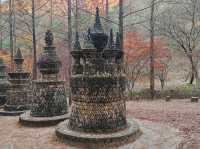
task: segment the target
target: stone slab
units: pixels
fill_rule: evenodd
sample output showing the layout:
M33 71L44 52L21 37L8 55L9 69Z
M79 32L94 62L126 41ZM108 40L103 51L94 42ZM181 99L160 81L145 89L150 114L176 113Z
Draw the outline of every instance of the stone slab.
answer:
M27 111L5 111L2 106L0 109L0 116L18 116L26 112Z
M25 126L38 127L42 127L55 125L62 121L63 121L69 118L70 116L70 114L68 113L64 115L51 117L34 117L30 115L30 111L27 112L22 114L21 114L19 118L20 123Z
M127 141L133 140L135 141L142 133L140 130L139 125L134 120L128 119L127 121L127 125L128 125L126 129L117 132L111 133L91 133L74 131L68 128L67 125L69 121L70 120L67 120L59 124L56 129L56 135L62 140L70 141L74 141L76 143L82 143L101 144L106 144L110 145L111 144L113 145L123 143Z

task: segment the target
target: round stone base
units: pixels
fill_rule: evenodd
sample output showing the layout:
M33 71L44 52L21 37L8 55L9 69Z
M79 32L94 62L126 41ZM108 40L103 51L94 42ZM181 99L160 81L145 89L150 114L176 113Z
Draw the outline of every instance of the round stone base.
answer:
M1 107L0 110L0 116L18 116L26 112L27 111L5 111L3 107Z
M65 141L68 141L76 143L79 142L79 143L83 143L102 144L112 144L112 145L125 143L131 140L131 141L135 141L142 133L139 128L139 125L133 120L128 119L127 122L128 126L125 130L117 131L119 132L101 134L95 133L88 133L75 131L71 130L67 127L69 120L67 120L59 124L56 129L56 136Z
M69 113L64 115L51 117L35 117L30 115L30 111L29 111L25 113L20 115L19 120L21 124L25 126L40 127L50 126L58 124L58 123L67 119L71 116L70 115Z

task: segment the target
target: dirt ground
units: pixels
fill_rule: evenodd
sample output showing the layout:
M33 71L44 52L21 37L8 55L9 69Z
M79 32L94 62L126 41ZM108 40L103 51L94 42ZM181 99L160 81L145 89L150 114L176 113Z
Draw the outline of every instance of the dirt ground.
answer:
M191 103L189 99L185 100L174 100L170 102L166 102L161 100L157 101L149 101L129 102L127 105L127 109L128 115L134 116L136 118L142 120L146 120L158 123L162 123L171 126L180 130L182 138L183 137L184 138L182 142L179 146L179 149L200 149L200 103Z
M179 145L178 149L200 149L200 103L192 103L188 100L174 100L170 102L166 102L161 100L155 101L132 101L127 103L127 115L131 118L135 117L139 123L144 133L136 142L132 144L128 144L118 149L172 149L169 145L173 145L173 149L177 148ZM82 147L77 147L69 146L61 142L56 138L55 133L55 127L37 128L33 128L25 127L21 126L18 122L18 117L0 117L0 149L82 149ZM178 132L175 130L179 130Z

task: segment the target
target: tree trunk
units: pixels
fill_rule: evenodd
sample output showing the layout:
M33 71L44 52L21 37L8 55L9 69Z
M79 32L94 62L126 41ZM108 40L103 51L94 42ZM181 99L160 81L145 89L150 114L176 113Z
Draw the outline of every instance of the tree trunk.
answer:
M150 39L151 37L150 42L150 86L151 98L154 99L155 85L155 81L154 66L154 31L155 33L154 28L154 14L155 4L155 0L152 0L151 5L151 13L150 26L151 30L150 37L151 35Z
M2 38L3 34L3 30L1 26L1 24L0 25L0 49L4 48L3 47L3 36ZM0 0L0 21L2 17L2 1ZM1 23L1 20L0 22Z
M109 19L109 0L106 0L106 6L105 13L106 19ZM106 32L109 32L109 22L107 20L105 24Z
M33 76L33 80L36 80L37 78L37 68L36 64L37 62L36 43L35 27L35 0L32 0L32 38L33 52L33 73L32 71Z
M195 79L194 74L193 72L192 72L189 84L191 84L192 85L194 81L194 77Z
M78 11L79 7L79 2L80 1L76 0L76 4L75 7L76 5L75 16L75 31L78 32L79 32L79 9Z
M0 34L0 49L3 49L3 34L1 29Z
M163 90L165 86L165 80L161 78L160 77L161 89Z
M123 50L123 38L124 40L123 31L124 33L123 26L124 23L123 18L123 0L119 0L119 31L120 39L121 43L120 41L121 47L122 52Z
M17 52L16 51L16 48L17 44L16 46L17 42L16 31L16 11L15 4L15 0L13 0L13 4L12 8L13 12L13 53Z
M14 62L13 55L14 57L13 43L13 15L12 11L13 5L13 0L9 0L9 25L10 39L10 46L11 60L11 71L14 71Z
M52 30L53 26L53 0L50 0L51 7L50 10L50 27Z
M192 75L190 80L190 84L194 84L193 83L196 78L196 86L199 87L200 87L199 85L200 85L199 81L198 70L196 65L195 64L192 56L189 56L190 64L191 62L192 71Z
M68 84L68 89L70 89L70 80L69 80L71 75L71 64L72 60L70 52L71 52L72 44L72 20L71 11L72 7L71 0L68 0L68 47L69 53L68 57L69 61L68 76L69 78L65 78L68 79L69 83ZM71 95L70 95L69 96L69 105L71 105ZM69 95L70 93L69 91Z

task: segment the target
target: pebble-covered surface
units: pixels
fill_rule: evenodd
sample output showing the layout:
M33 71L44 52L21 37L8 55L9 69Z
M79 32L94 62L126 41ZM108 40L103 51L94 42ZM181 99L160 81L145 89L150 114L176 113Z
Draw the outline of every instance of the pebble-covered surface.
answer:
M189 100L178 100L167 102L159 100L159 101L151 101L128 102L127 105L128 117L136 117L138 121L143 132L143 134L136 142L123 145L119 147L113 147L113 149L199 149L200 135L199 124L200 126L200 103L190 103ZM97 148L96 146L92 147L79 145L75 147L65 143L60 142L55 135L55 127L37 128L22 127L18 122L18 117L0 117L0 149L65 149L88 149ZM102 149L104 147L99 147Z

